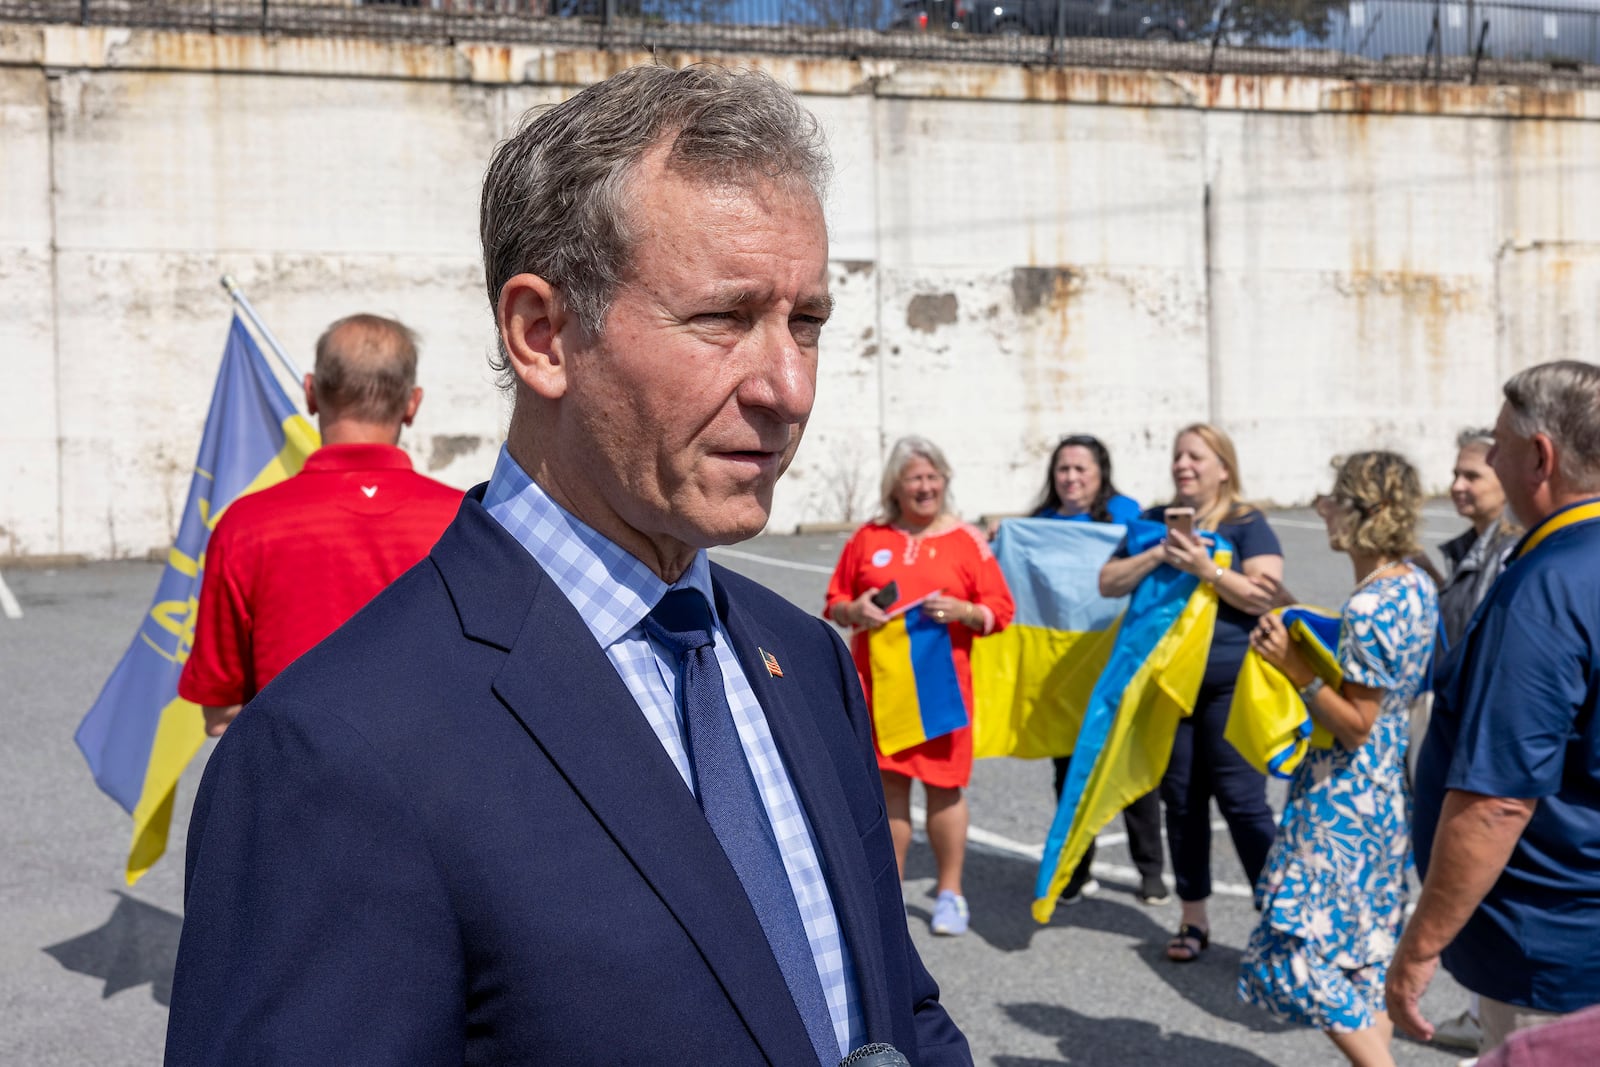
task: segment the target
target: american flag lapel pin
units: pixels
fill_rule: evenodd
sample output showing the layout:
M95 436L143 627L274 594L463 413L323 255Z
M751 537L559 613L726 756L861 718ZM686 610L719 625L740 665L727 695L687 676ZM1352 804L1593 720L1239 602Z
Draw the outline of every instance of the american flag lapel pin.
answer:
M776 658L770 653L758 646L758 650L765 666L770 676L777 678L783 678L783 671Z

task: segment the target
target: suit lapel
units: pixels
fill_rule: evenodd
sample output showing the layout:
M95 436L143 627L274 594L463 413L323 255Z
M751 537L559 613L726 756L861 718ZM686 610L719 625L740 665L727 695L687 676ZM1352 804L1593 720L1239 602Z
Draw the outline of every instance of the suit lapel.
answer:
M758 921L733 870L692 795L627 688L569 601L514 539L470 497L461 514L432 555L450 591L468 635L509 651L492 687L661 899L696 945L771 1064L816 1066L810 1041Z
M865 876L869 864L854 819L846 804L837 769L817 727L817 712L805 698L806 682L789 671L782 677L772 676L761 654L763 650L784 663L785 641L725 594L724 586L717 582L718 604L742 667L754 691L807 817L824 861L832 901L852 957L869 1040L892 1041L892 1023L876 904Z

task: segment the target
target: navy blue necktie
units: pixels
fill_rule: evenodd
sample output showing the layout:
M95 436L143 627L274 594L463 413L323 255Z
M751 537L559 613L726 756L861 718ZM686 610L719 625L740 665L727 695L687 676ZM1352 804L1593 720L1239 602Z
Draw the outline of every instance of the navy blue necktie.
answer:
M821 1064L836 1065L840 1048L805 928L771 826L733 721L714 647L712 614L704 596L693 588L669 591L643 622L648 633L673 653L679 665L679 690L687 749L702 811L736 873L757 916Z

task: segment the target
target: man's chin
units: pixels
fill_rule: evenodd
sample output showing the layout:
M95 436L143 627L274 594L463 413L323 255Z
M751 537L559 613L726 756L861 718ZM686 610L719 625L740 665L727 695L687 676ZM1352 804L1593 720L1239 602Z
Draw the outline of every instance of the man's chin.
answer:
M699 536L699 547L710 547L735 544L749 539L759 534L766 528L771 513L771 494L769 490L762 494L735 497L716 504L707 504L702 514L691 519Z

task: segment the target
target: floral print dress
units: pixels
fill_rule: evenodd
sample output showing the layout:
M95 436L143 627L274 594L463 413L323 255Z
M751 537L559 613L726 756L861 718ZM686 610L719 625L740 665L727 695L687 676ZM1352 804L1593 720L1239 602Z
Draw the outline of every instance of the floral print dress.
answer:
M1377 720L1365 744L1351 752L1335 741L1332 749L1312 749L1294 774L1279 833L1254 893L1261 918L1241 960L1238 996L1283 1019L1333 1033L1369 1029L1384 1009L1384 982L1405 915L1410 844L1410 795L1406 775L1409 705L1426 686L1438 619L1436 591L1427 575L1414 569L1358 587L1343 608L1338 657L1346 680L1384 691Z

